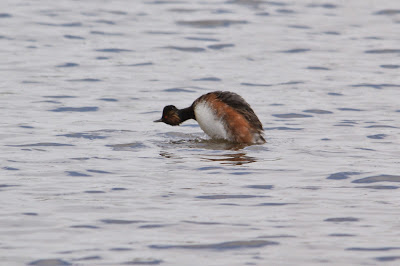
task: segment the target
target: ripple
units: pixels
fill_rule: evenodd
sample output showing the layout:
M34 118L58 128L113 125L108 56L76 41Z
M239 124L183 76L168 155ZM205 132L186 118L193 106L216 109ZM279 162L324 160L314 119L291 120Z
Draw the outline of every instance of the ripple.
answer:
M351 108L337 108L337 110L344 111L354 111L358 112L361 111L365 111L361 109Z
M74 226L70 226L70 228L75 228L90 229L98 229L101 227L90 225L72 225Z
M308 115L293 113L289 113L285 114L272 114L272 116L280 118L286 118L284 119L291 118L304 118L313 117L312 115Z
M65 146L75 146L71 144L56 143L48 142L44 142L42 143L25 144L17 145L7 145L5 146L16 147L48 147L52 146L56 147Z
M191 21L178 21L176 22L178 25L189 26L197 28L208 28L227 27L237 24L247 24L248 22L244 20L195 20Z
M99 31L90 31L90 34L98 35L111 36L122 36L125 34L119 33L114 33Z
M281 235L263 235L256 238L296 238L296 236L294 235L290 235L285 234Z
M99 20L94 21L97 23L111 25L115 25L116 23L114 21L101 19Z
M397 186L392 186L376 185L373 185L369 186L358 186L355 188L364 188L369 189L386 190L391 190L400 188Z
M240 85L246 86L261 87L269 87L274 85L271 84L267 84L255 83L251 83L243 82L245 83L240 83Z
M319 8L334 9L338 7L338 6L334 4L327 3L325 4L310 4L306 6L308 7L315 8Z
M200 41L215 42L219 41L219 40L214 38L210 38L194 37L187 37L184 39L191 40Z
M400 260L400 256L383 256L379 257L377 257L374 259L378 261L385 262L399 260Z
M308 113L321 114L331 114L334 112L318 109L310 109L302 111Z
M114 98L100 98L97 100L108 102L118 102L118 100Z
M297 29L312 29L311 27L304 25L289 25L286 27Z
M0 188L16 187L19 187L21 185L16 185L4 184L0 184Z
M123 248L117 247L119 248L111 248L108 250L113 251L119 251L117 252L124 251L131 251L134 249L130 248Z
M121 65L124 66L136 67L143 66L147 66L154 65L154 63L152 62L144 62L142 63L131 64L125 65Z
M361 84L355 84L350 86L353 87L368 87L378 89L382 89L386 87L391 88L389 87L396 88L400 88L400 85L396 84L386 84L388 83L378 84L363 83Z
M198 9L181 8L180 8L172 8L167 10L170 12L183 13L192 13L198 11Z
M241 199L254 198L258 198L267 197L265 196L247 195L208 195L204 196L198 196L195 198L204 199L218 200L221 199Z
M311 49L303 48L296 48L298 49L293 49L281 51L281 53L303 53L311 51Z
M207 46L207 48L215 50L219 50L229 47L233 47L236 45L232 44L214 44L216 45L211 45Z
M306 82L302 81L290 81L288 82L279 83L276 85L292 85L303 84Z
M99 194L106 193L106 192L98 190L86 190L88 191L84 191L84 193L93 194Z
M86 39L84 37L73 35L64 35L64 38L69 39L82 40Z
M90 177L91 175L86 174L74 171L67 171L65 172L69 175L67 176L82 177Z
M112 53L116 53L129 52L133 52L134 50L127 49L113 48L105 48L103 49L96 49L95 51L101 52Z
M389 135L383 134L377 134L375 135L371 135L367 136L367 138L374 139L383 139L387 137Z
M62 136L70 138L81 138L93 140L94 139L104 139L108 137L104 136L101 136L97 134L81 133L72 133L68 134L56 135L57 136Z
M8 13L0 13L0 18L8 18L12 17L12 15Z
M311 66L307 67L307 69L314 70L332 70L330 68L322 67L314 66Z
M340 35L340 33L336 31L326 31L322 33L325 33L323 34L330 35Z
M400 49L373 49L371 50L366 50L365 53L372 54L391 54L396 53L394 54L400 53Z
M77 98L76 96L62 95L56 95L54 96L42 96L45 98L49 98L60 99L64 99Z
M371 248L354 247L350 247L352 248L347 248L344 250L355 251L384 251L399 250L400 248L400 247L387 247Z
M232 172L229 174L236 175L248 175L253 174L253 172L247 171L240 171L236 172Z
M166 224L147 224L149 225L145 225L139 226L139 228L146 229L160 228L165 227L170 225Z
M58 108L50 110L48 111L57 112L93 112L98 111L99 108L97 107L61 107L59 108Z
M70 79L67 81L74 82L98 82L102 81L101 79L91 78L85 78L81 79Z
M21 170L19 168L9 167L3 167L2 169L10 171L14 171Z
M358 172L337 172L339 173L335 173L328 176L327 179L338 180L348 179L350 176L355 175L359 175L362 173Z
M254 206L282 206L296 204L294 203L281 203L270 202L266 203L261 203Z
M396 69L400 68L400 65L388 64L384 64L386 65L380 65L381 68L390 69Z
M385 182L400 182L400 176L398 175L378 175L376 176L372 176L352 181L352 183L368 183Z
M100 220L100 221L107 224L121 224L119 225L125 224L129 224L142 223L147 221L139 220L129 220L113 219L104 219Z
M204 225L220 225L223 223L215 222L205 222L191 221L185 220L181 222L193 224Z
M360 220L358 218L350 217L338 217L336 218L330 218L323 220L326 222L356 222Z
M105 171L101 170L90 169L86 170L86 171L94 173L107 174L112 174L112 172Z
M329 92L331 93L327 93L328 95L333 96L343 96L343 94L341 93Z
M222 81L220 78L214 77L204 77L206 78L193 79L193 81L213 81L217 82Z
M123 191L128 189L120 187L116 187L111 189L113 191Z
M144 33L155 35L174 35L178 34L177 32L169 31L147 31Z
M270 16L270 13L268 12L260 12L255 14L258 16Z
M72 22L70 23L65 23L59 24L59 26L66 27L81 27L82 25L82 23L78 22Z
M79 22L63 23L59 24L53 23L39 22L36 24L45 26L62 27L81 27L82 25L83 24Z
M32 212L24 212L26 213L22 213L22 215L33 216L38 216L38 213Z
M365 127L366 128L398 128L398 127L387 125L373 125Z
M258 248L271 245L276 245L280 244L278 242L258 240L251 240L249 241L237 241L225 242L213 244L202 244L180 245L151 245L148 247L155 249L211 249L224 251L223 250L239 249L254 248Z
M275 187L272 185L247 185L249 186L245 186L245 188L259 189L263 189L268 190L272 189Z
M128 261L121 264L126 265L158 265L164 262L163 260L155 259L144 259L138 258L131 261Z
M185 52L203 52L207 50L205 48L195 47L188 47L172 46L165 46L167 47L163 47L163 48L175 50Z
M88 257L77 258L79 259L74 259L74 261L83 261L92 260L96 260L103 259L99 256L86 256Z
M383 9L385 10L381 10L374 13L376 15L393 15L400 14L400 9Z
M72 265L72 264L66 261L59 259L38 259L40 260L36 260L29 263L28 265L43 266L61 266Z
M280 130L295 131L302 130L305 128L298 128L282 127L271 127L269 128L264 128L264 130Z
M214 170L212 171L216 170L218 170L225 169L223 167L209 166L205 167L197 168L197 170L204 171Z
M277 9L276 12L286 14L293 14L296 12L290 9Z
M143 143L139 142L132 142L134 143L116 144L111 145L107 145L105 146L113 148L114 151L135 151L139 149L145 148L146 147Z
M331 233L333 234L329 234L329 236L334 237L353 237L358 235L351 234L337 233Z
M195 90L191 90L190 87L181 87L179 88L172 88L166 89L163 91L170 92L196 92Z
M72 63L68 62L60 65L55 66L59 68L70 67L76 67L80 65L76 63Z

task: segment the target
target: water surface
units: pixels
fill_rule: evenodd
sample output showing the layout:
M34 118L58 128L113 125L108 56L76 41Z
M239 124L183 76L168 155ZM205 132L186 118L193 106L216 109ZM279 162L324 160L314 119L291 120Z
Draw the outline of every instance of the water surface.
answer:
M399 91L400 87L399 60L400 7L397 0L371 1L242 1L93 1L4 1L0 3L0 74L1 144L0 215L0 261L6 265L286 265L395 265L400 263L399 196L400 120ZM265 145L245 146L209 140L194 121L188 121L179 128L151 122L160 117L164 105L173 104L180 108L189 106L198 96L213 90L229 90L240 94L250 103L264 125L267 141Z

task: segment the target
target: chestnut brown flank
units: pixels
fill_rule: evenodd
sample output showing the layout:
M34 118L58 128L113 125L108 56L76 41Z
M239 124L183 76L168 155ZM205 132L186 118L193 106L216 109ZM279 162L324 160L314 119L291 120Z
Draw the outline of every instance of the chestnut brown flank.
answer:
M203 113L195 114L196 104L208 104L210 109L212 109L214 113L221 121L224 125L227 136L223 133L219 133L215 136L210 136L217 138L225 138L226 140L238 143L257 144L262 144L266 142L263 136L263 129L262 124L250 106L242 97L235 93L226 91L215 91L203 95L196 99L191 106L183 109L179 109L172 105L164 106L162 118L153 122L162 122L174 126L178 125L187 120L192 119L197 120L196 116L200 115L199 119L206 119L210 120L208 116L202 117ZM209 123L215 123L215 121L205 121Z
M216 112L216 115L226 122L232 138L234 138L234 141L240 143L252 143L253 139L252 133L250 131L251 127L248 121L239 113L234 109L225 103L219 100L214 94L211 94L205 99L210 103L212 107Z

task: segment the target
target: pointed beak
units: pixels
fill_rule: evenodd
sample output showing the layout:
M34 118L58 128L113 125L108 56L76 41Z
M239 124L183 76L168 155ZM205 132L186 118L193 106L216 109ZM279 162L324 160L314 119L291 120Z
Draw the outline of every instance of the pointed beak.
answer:
M163 122L162 119L163 118L159 119L152 122Z

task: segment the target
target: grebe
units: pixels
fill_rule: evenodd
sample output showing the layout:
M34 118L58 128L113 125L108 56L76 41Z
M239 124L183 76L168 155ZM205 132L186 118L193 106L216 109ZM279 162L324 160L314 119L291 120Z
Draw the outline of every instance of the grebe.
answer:
M193 119L197 121L201 129L213 139L224 139L235 143L258 144L262 144L266 142L263 136L263 128L261 123L251 107L242 97L235 93L227 91L215 91L203 95L196 99L191 106L183 109L178 109L172 105L165 106L163 110L162 118L153 122L163 122L172 126L176 126L189 119Z

